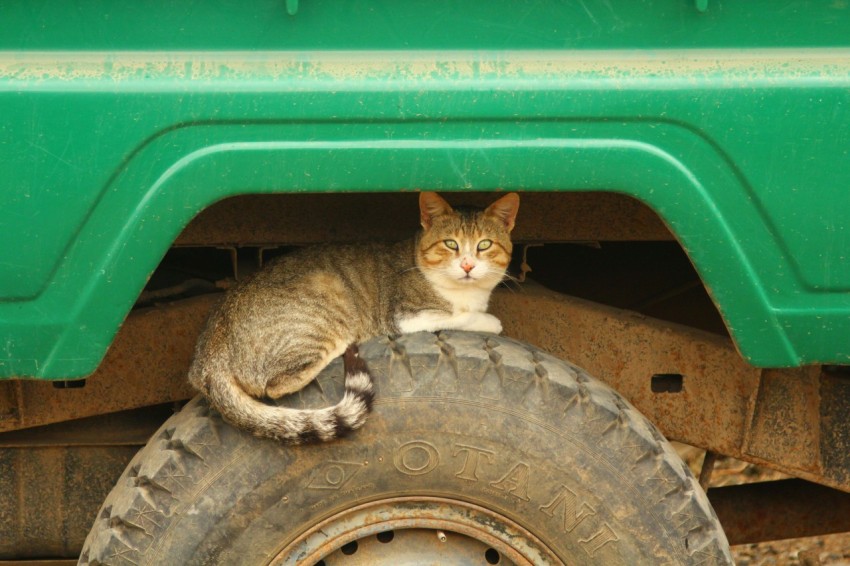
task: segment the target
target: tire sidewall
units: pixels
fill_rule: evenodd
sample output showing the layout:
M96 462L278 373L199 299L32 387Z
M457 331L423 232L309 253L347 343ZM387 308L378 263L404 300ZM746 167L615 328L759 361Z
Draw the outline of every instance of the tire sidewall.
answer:
M360 348L376 380L377 402L368 423L350 437L330 444L293 447L255 438L229 427L216 416L206 417L213 432L204 450L187 445L198 457L187 461L197 479L182 492L168 495L174 499L144 556L151 564L234 563L265 563L311 526L344 510L371 501L403 497L438 497L478 505L512 520L532 533L567 564L649 564L726 563L724 540L704 542L706 532L720 529L706 499L677 456L649 423L614 392L576 368L525 345L502 338L462 333L444 333L375 340ZM342 393L342 368L337 362L325 370L317 382L285 402L293 406L321 406ZM204 402L196 401L187 410L203 410Z

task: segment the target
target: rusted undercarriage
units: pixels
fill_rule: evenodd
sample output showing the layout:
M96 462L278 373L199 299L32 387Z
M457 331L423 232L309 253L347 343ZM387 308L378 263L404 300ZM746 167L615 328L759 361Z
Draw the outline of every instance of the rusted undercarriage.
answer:
M585 368L617 389L671 438L717 453L769 466L809 482L796 480L711 489L709 495L732 544L850 530L850 495L836 490L849 491L847 454L838 450L850 440L847 428L833 425L840 399L845 398L850 380L820 368L760 371L745 364L726 338L569 297L527 282L518 290L498 292L492 310L504 320L505 334L533 344ZM184 380L196 336L215 295L211 294L137 311L129 317L103 364L82 388L60 389L43 382L2 382L4 420L0 424L7 431L182 400L194 394ZM104 474L114 480L135 450L165 417L161 408L152 420L143 412L115 418L112 426L97 422L75 427L60 425L0 435L0 461L20 471L4 492L26 501L19 519L20 533L39 529L59 531L68 530L69 505L96 509L111 484ZM90 520L87 516L74 526L81 541Z
M760 370L745 363L727 337L554 292L528 281L494 296L492 311L503 320L506 335L526 341L587 369L624 395L668 437L719 454L767 466L801 479L713 489L708 493L732 544L850 530L850 380L839 368L812 367L783 370ZM0 522L0 557L72 556L90 524L88 509L96 509L128 460L169 412L169 405L194 395L185 378L196 336L217 294L211 293L157 304L168 293L154 292L128 317L100 368L84 382L61 384L25 381L0 381L0 447L0 491L0 509L18 510ZM178 245L231 248L234 275L245 269L236 250L247 242L256 249L334 239L356 239L365 232L347 231L345 217L354 211L373 220L366 236L392 238L410 232L416 223L378 222L379 217L406 218L411 195L387 195L378 215L364 195L349 195L346 199L312 196L281 200L259 197L228 200L202 214L180 237ZM524 197L523 210L529 217L545 220L526 224L517 237L527 243L597 240L670 240L670 236L659 219L637 202L614 195L576 195L555 200L544 194ZM315 209L330 214L332 230L304 220Z
M583 367L618 390L657 425L666 436L713 452L772 467L792 475L850 492L846 429L835 424L850 381L839 372L818 367L778 370L760 370L745 363L727 338L555 293L531 282L513 290L496 292L491 310L502 319L506 335L528 342ZM186 399L194 395L185 378L196 337L216 294L210 294L136 311L129 316L101 367L81 387L59 388L48 382L14 381L0 383L1 431L9 431Z

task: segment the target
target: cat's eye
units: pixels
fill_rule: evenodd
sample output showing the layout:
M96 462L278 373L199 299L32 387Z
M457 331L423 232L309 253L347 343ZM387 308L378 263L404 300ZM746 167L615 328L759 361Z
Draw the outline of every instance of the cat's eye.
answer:
M452 250L458 250L459 248L458 243L454 240L448 239L443 242L446 247Z
M482 251L486 250L492 246L492 240L486 239L480 241L477 246L478 251Z

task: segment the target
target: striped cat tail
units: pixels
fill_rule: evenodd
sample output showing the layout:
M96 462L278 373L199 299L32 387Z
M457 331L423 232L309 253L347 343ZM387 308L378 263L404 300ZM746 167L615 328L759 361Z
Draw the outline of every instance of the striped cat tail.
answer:
M337 405L323 409L298 411L305 415L303 425L294 440L288 437L279 439L295 444L325 442L333 439L345 437L354 430L358 429L366 422L368 414L372 409L374 399L373 378L366 363L359 356L357 346L353 344L348 347L343 356L345 376L345 389L343 397Z
M343 362L345 374L345 392L342 399L336 406L332 407L335 419L335 438L342 437L359 428L365 423L368 414L372 409L374 399L373 378L365 361L359 355L357 346L353 344L348 347L343 356ZM324 440L322 437L317 440Z
M259 437L266 437L290 444L297 444L329 441L346 435L364 424L374 401L373 379L364 360L359 357L357 347L352 344L343 355L345 374L345 392L339 403L333 406L316 410L281 407L264 403L245 392L233 379L218 376L202 381L207 385L203 390L213 407L218 410L226 421Z

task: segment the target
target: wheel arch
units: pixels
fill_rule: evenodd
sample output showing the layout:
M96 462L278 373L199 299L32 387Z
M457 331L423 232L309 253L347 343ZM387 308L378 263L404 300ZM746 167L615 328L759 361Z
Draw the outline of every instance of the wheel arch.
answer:
M164 254L194 216L217 201L238 194L328 192L383 192L418 188L445 191L492 190L618 192L641 200L661 217L693 261L745 357L756 364L793 366L798 361L767 299L759 275L741 242L756 232L764 253L783 259L781 249L765 249L770 232L741 179L715 147L692 130L670 123L627 121L617 123L567 120L528 122L513 128L504 123L476 123L479 138L468 138L469 123L443 125L444 139L422 139L417 136L381 138L372 135L373 124L347 139L315 139L315 133L330 129L327 124L196 124L170 129L138 148L103 193L53 276L53 283L34 301L50 308L62 304L70 315L49 351L41 352L37 371L22 373L31 377L60 378L82 376L94 370L139 293Z

